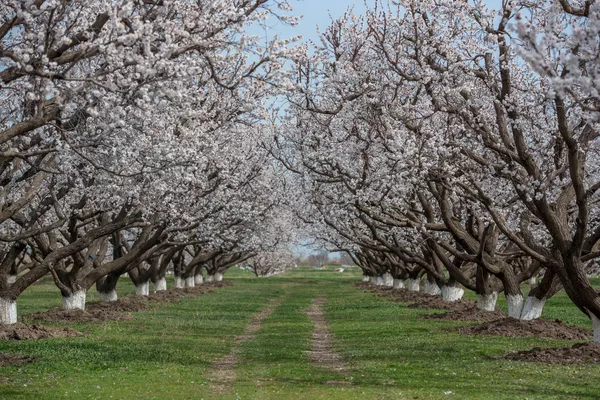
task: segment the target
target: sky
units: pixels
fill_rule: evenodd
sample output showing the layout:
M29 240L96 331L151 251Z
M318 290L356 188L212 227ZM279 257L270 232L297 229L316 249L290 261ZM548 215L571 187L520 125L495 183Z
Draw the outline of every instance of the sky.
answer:
M294 27L287 26L283 24L274 22L270 29L272 33L277 33L283 38L299 35L303 36L305 40L317 40L317 25L323 30L331 23L330 13L333 18L338 18L342 16L349 7L354 7L354 13L357 15L363 14L366 9L364 0L289 0L294 10L292 15L300 15L303 17L300 23ZM367 4L373 4L374 0L367 0Z
M302 34L304 41L309 40L318 41L317 26L323 31L331 22L331 17L336 19L340 17L352 6L355 15L363 14L366 9L365 3L370 6L375 5L375 0L288 0L293 8L292 15L303 17L299 24L293 27L280 23L273 17L267 33L269 38L276 33L282 38L287 38ZM490 7L500 8L501 0L483 0ZM386 3L386 0L380 0L379 4Z

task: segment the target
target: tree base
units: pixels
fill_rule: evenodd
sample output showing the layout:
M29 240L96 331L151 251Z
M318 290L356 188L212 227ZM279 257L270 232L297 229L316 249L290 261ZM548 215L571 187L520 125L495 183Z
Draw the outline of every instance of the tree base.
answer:
M113 290L107 293L105 292L98 292L99 297L101 302L114 302L118 300L118 296L116 290Z
M167 282L165 277L161 277L163 278L159 278L154 284L154 292L165 291L167 290Z
M15 300L9 299L0 298L0 324L4 325L15 324L17 323L17 305Z
M498 293L496 292L492 292L491 294L483 295L478 295L477 298L477 308L484 311L495 311L496 302L498 297Z
M136 286L136 295L141 296L148 296L149 294L149 281L147 281L141 284L137 285Z
M74 291L69 297L63 297L63 310L85 310L86 296L86 291L84 290Z
M194 288L195 286L195 281L194 277L187 277L189 278L185 278L185 287L188 288Z
M532 320L540 318L546 301L546 299L539 299L534 296L528 296L522 311L520 319L525 320Z
M464 289L454 286L443 286L441 290L442 298L444 301L449 302L453 302L458 301L462 299L464 295Z
M420 280L418 279L408 279L407 281L407 285L408 291L411 291L416 292L420 291Z

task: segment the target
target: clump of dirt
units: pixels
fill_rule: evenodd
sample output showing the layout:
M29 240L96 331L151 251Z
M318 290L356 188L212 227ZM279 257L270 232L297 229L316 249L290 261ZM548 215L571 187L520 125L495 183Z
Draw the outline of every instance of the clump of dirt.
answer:
M206 282L196 288L201 288L204 286L206 286L210 288L221 288L231 286L233 285L233 282L229 281L220 281L216 282L212 281L214 282Z
M214 288L220 288L232 285L230 281L223 281L221 282L209 282L193 288L179 289L174 289L153 293L148 296L142 296L132 295L124 296L113 302L93 302L87 303L85 311L79 310L71 310L67 311L59 308L55 308L45 312L39 312L26 315L26 318L49 322L63 322L67 323L80 322L103 322L110 321L129 320L133 319L131 312L137 312L157 308L158 304L163 303L177 302L184 298L194 297L200 294L210 293Z
M0 340L32 340L52 338L56 338L71 337L81 335L82 333L70 328L62 327L56 327L37 325L30 325L19 323L15 324L7 325L0 325Z
M529 321L520 320L509 317L502 319L475 325L461 327L453 329L461 334L470 335L492 335L510 337L540 337L563 340L588 340L591 335L591 330L583 328L565 325L559 320L552 321L540 319Z
M472 306L461 310L457 310L444 313L428 314L420 317L424 319L439 320L468 321L485 322L490 322L505 318L507 315L499 311L486 311L480 310Z
M468 299L464 299L457 301L453 302L449 302L445 301L439 296L434 296L425 294L421 294L418 298L417 302L409 304L408 308L436 309L454 310L461 311L474 310L476 303L472 300Z
M134 319L130 313L124 313L120 311L104 307L88 310L65 310L58 308L54 308L44 312L28 314L27 317L36 320L48 322L61 322L65 323L84 322L98 322L124 320L129 320Z
M91 302L86 304L86 311L93 312L109 311L122 312L136 312L148 310L153 308L144 297L146 296L126 296L113 302Z
M4 353L0 353L0 366L14 366L21 365L34 362L35 360L32 358L19 356L19 355Z
M539 362L549 364L600 364L600 343L587 342L589 343L579 343L570 347L550 348L534 348L530 350L520 351L507 353L504 358L509 360L518 361Z
M405 289L394 289L389 287L375 286L369 283L360 282L355 285L360 288L384 297L390 297L394 302L409 303L408 308L437 309L464 311L475 309L476 302L469 299L464 299L453 302L445 302L441 296L435 296L421 292L409 291Z

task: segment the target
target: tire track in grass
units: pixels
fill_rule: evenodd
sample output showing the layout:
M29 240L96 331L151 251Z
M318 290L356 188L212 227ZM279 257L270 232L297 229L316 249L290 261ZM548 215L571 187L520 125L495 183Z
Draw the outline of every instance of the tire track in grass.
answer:
M247 341L255 338L257 333L260 329L262 322L272 314L275 309L283 300L283 296L270 300L264 308L259 312L253 315L249 323L242 334L234 338L234 346L228 354L215 361L211 366L209 380L211 389L216 393L223 394L233 387L237 377L236 369L239 359L240 348L243 343Z
M332 341L332 337L326 320L324 316L323 306L327 302L324 296L313 299L311 306L307 310L307 315L314 325L312 336L312 349L308 354L311 361L316 365L330 372L338 374L342 376L344 380L332 380L325 382L326 385L339 386L351 386L352 384L349 380L353 379L349 375L350 369L349 365L345 362L339 353L333 348Z

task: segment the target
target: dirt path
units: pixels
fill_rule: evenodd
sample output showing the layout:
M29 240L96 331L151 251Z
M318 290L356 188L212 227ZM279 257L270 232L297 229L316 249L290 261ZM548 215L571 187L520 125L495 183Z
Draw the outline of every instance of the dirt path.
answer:
M312 349L308 354L311 361L320 367L343 376L344 380L327 381L326 384L340 386L352 385L349 374L350 369L348 365L338 353L334 349L332 343L332 336L329 330L327 322L324 316L323 306L326 302L326 297L318 297L313 300L312 305L308 308L307 313L308 317L314 324L314 329L312 335Z
M254 338L259 330L263 321L271 315L276 307L282 302L284 296L270 300L267 304L261 311L253 316L249 324L241 335L235 337L235 343L230 353L214 362L210 370L209 381L211 385L211 389L218 394L222 394L228 392L236 381L236 372L235 368L238 363L238 355L240 351L240 345L245 342Z

